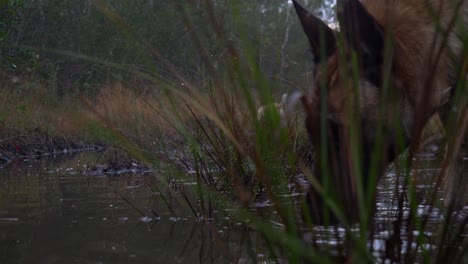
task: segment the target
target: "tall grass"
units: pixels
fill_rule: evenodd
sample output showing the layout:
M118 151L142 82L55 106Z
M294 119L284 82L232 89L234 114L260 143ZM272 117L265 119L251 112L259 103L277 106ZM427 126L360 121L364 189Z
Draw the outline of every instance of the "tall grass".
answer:
M440 205L436 197L446 170L436 175L434 184L423 191L428 193L422 196L416 192L422 172L420 156L415 154L420 147L418 142L434 135L433 129L437 130L437 117L432 118L425 131L422 124L417 120L409 152L402 155L393 168L395 181L394 200L388 209L392 212L384 222L389 223L388 235L381 236L375 220L375 206L379 173L379 158L372 159L370 178L360 178L366 168L362 168L363 150L359 136L362 132L356 109L349 109L349 152L355 183L343 178L343 187L336 189L336 180L328 180L331 168L324 166L320 182L309 169L311 164L301 158L299 146L307 145L307 140L299 131L301 126L281 127L279 111L268 111L260 122L255 116L255 99L259 97L261 102L268 104L271 100L269 96L271 87L265 86L265 76L258 70L252 49L244 35L245 47L240 50L233 48L226 39L218 21L213 15L209 21L222 42L226 42L228 53L226 57L227 72L229 83L220 84L218 73L212 73L216 84L212 88L216 93L206 102L193 105L188 102L188 107L199 109L198 104L213 105L214 112L204 113L213 123L205 124L194 114L200 132L190 139L192 151L196 166L197 179L205 179L205 184L198 180L201 186L212 188L210 183L220 179L244 206L262 198L271 201L283 228L276 231L266 219L257 216L253 228L261 230L275 252L289 252L280 255L292 262L304 259L315 262L332 261L371 262L377 259L410 262L430 262L431 258L440 259L449 258L455 261L463 261L467 242L464 236L467 218L450 207L443 211L443 220L439 222L431 221L432 214ZM340 221L344 230L332 228L324 233L317 232L317 222L305 215L305 223L300 212L307 212L309 208L303 199L292 199L290 186L296 191L303 188L294 175L298 173L298 169L307 176L311 186L323 202L323 210L330 210ZM448 143L448 154L441 166L448 167L455 162L450 153L456 153L452 147L458 148L463 131L464 110L453 114L447 127L455 126L454 130L447 129L446 139L457 138L459 143ZM461 70L457 82L455 104L464 109L463 100L466 89L466 73ZM382 102L392 100L390 79L385 75ZM378 157L385 146L384 130L377 128L381 143L376 145L373 155ZM339 246L332 250L328 245L322 246L317 242L324 239L336 239ZM304 226L312 232L311 247L303 242ZM251 119L238 119L241 111L237 105L243 103ZM392 56L392 37L386 45L385 60L390 60ZM190 17L180 5L181 14L185 22L190 26ZM353 82L359 81L356 70L348 78ZM326 226L333 222L325 215L323 222ZM391 111L381 104L379 112ZM327 160L327 154L319 150L318 155L325 155L321 160ZM380 128L388 121L380 117ZM358 68L358 62L353 60L353 70ZM203 191L199 191L201 201L205 201ZM194 43L198 42L199 35L193 35ZM355 216L359 221L359 227L354 226ZM251 128L253 136L247 135L247 128ZM214 8L208 0L205 8ZM404 128L398 128L401 140ZM463 202L464 197L460 194L456 199ZM216 169L217 175L212 174L213 165ZM385 246L374 247L381 241ZM346 75L348 69L339 69ZM206 64L210 67L210 60L204 60ZM427 236L430 231L438 234ZM359 102L353 105L359 110ZM451 235L443 235L450 229ZM391 68L385 68L384 72L389 72ZM234 16L236 10L233 4Z
M98 110L102 119L110 119L109 126L125 135L140 135L142 149L153 149L144 144L151 140L147 133L158 131L159 139L158 146L168 151L176 148L186 148L190 154L179 157L179 164L192 173L174 173L167 179L193 177L197 184L193 190L178 184L177 190L182 194L180 204L185 204L188 211L197 219L213 219L218 210L232 208L232 217L246 223L248 227L258 231L263 235L273 261L333 263L338 262L429 262L447 259L457 262L466 260L465 252L467 247L466 228L468 218L451 207L442 208L438 191L445 175L443 170L430 180L430 186L421 190L417 187L424 176L421 155L417 155L419 138L429 138L440 131L437 118L432 119L424 133L422 125L415 130L411 148L399 158L387 173L392 176L391 200L377 206L374 204L382 199L378 192L386 187L379 187L379 158L384 146L384 131L378 128L381 144L376 144L370 178L365 179L360 176L366 168L362 167L363 151L359 136L362 132L356 109L349 109L349 156L356 181L344 180L342 187L337 188L336 181L327 177L333 168L322 166L322 179L317 179L313 172L310 157L313 152L300 113L287 111L288 126L282 125L280 112L269 107L260 121L257 117L257 108L274 102L280 96L274 92L275 87L261 71L256 60L255 47L248 39L248 29L237 28L241 42L236 46L230 41L211 1L204 1L203 6L207 11L207 31L214 32L217 41L225 46L224 69L218 70L209 58L209 52L200 44L204 34L193 30L192 14L187 11L190 5L176 4L182 19L189 30L193 43L202 55L203 62L211 77L206 87L195 87L167 61L160 59L177 80L168 82L150 78L154 83L166 90L151 99L138 97L139 103L129 104L128 95L121 89L104 90L102 94L103 102ZM441 166L447 167L456 160L451 155L460 144L461 119L466 118L463 111L451 113L447 126L448 152ZM328 213L323 213L324 219L316 220L302 194L310 187L317 195L319 210L330 212L338 218L340 225L336 226ZM465 72L463 68L459 73L454 102L458 109L464 109L466 86ZM265 201L271 204L276 216L267 218L254 204ZM388 75L385 75L383 101L392 100ZM235 3L231 3L228 10L235 26L239 11ZM388 61L392 56L392 39L389 37L384 58ZM357 71L353 70L348 78L352 83L357 81ZM326 153L319 150L315 155L326 155L319 160L327 160ZM352 60L353 69L358 69L358 61ZM380 112L389 111L381 104ZM381 118L379 128L383 127L385 120ZM298 175L303 175L309 182L304 182ZM453 199L464 199L462 193ZM310 114L305 102L305 114ZM139 124L128 127L126 123ZM348 73L347 69L339 69L344 73ZM435 217L434 212L443 212ZM107 14L114 19L118 16ZM360 101L353 105L358 108ZM357 218L359 225L354 224Z

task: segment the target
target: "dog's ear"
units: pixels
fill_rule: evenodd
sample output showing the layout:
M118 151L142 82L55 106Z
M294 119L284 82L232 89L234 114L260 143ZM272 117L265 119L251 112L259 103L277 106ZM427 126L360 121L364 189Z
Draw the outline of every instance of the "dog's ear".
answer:
M336 48L336 42L334 34L334 31L330 28L322 21L313 15L300 5L297 1L293 0L293 3L297 14L301 22L304 31L308 38L314 55L314 59L315 63L319 63L325 61L329 56L335 52Z
M380 86L381 82L381 67L383 63L384 41L383 29L377 21L371 16L363 5L357 0L338 0L337 5L337 14L340 28L346 39L346 44L357 52L364 72L364 77L376 86Z

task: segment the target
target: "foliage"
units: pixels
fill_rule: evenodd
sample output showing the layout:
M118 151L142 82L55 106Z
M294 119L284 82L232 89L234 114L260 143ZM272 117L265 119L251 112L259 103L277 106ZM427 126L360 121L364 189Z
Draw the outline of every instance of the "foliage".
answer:
M302 58L308 53L302 44L288 40L301 36L302 32L291 13L287 1L213 1L213 10L208 11L202 1L197 1L193 4L149 1L96 1L48 0L40 1L24 0L22 1L5 1L1 8L2 20L0 27L0 53L2 64L0 70L18 82L25 81L28 75L46 82L54 94L61 96L77 89L92 95L97 95L99 85L115 79L138 85L149 81L144 75L148 74L156 78L173 81L177 80L170 68L174 67L198 87L207 87L210 78L206 62L207 60L220 70L224 69L223 59L227 52L224 41L230 42L233 48L240 50L250 46L252 66L260 68L271 85L276 85L279 81L279 90L286 90L298 81L297 77L307 72L302 61L298 62L296 58ZM213 17L220 20L218 29L210 27ZM216 30L222 30L226 34L223 41L216 37ZM181 9L186 9L188 22L180 18ZM194 35L201 36L198 44L192 41ZM201 47L205 50L206 54L199 53Z
M19 30L22 26L22 12L24 8L24 1L4 0L0 2L0 16L2 19L0 22L0 44L9 44L8 41L17 41ZM0 61L0 67L7 70L13 71L17 70L23 73L31 71L31 67L35 66L37 62L37 58L36 53L29 49L13 48L9 47L4 49L0 49L0 55L2 59ZM20 70L19 68L24 68Z

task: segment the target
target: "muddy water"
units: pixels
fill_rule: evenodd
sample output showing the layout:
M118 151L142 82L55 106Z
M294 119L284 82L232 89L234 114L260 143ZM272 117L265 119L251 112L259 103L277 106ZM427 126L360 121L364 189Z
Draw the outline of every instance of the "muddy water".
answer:
M156 172L140 174L98 175L84 174L87 164L98 159L97 154L86 153L73 156L63 156L54 159L13 163L0 169L0 263L206 263L221 263L265 261L268 250L258 235L244 230L242 225L230 219L228 212L214 212L215 225L208 221L200 221L195 218L188 207L184 209L177 204L181 197L176 199L164 193L165 200L160 199L164 188L153 188L162 185L161 178L168 177ZM377 250L385 244L392 222L398 214L394 192L403 188L392 169L379 186L378 195L376 221L378 227L374 239L368 242ZM420 156L421 164L417 189L421 193L418 211L424 215L428 204L426 190L433 188L434 178L440 171L437 167L440 161L433 155ZM437 208L431 212L430 220L434 226L434 230L428 229L427 237L434 236L443 216ZM317 242L327 245L336 245L340 241L333 241L330 232L343 232L339 230L322 230L318 228L314 233L326 232L325 239ZM267 201L256 206L270 208L271 203ZM185 186L193 186L194 182L185 182ZM168 209L167 202L173 210Z
M171 213L160 199L155 199L157 195L149 186L157 183L158 174L125 174L110 176L87 176L82 174L85 164L98 158L91 154L82 154L64 159L46 160L11 164L0 170L0 263L186 263L190 262L207 263L224 263L243 257L241 250L233 250L229 243L233 243L238 248L242 248L242 237L238 231L239 225L229 223L231 227L213 228L207 221L198 221L189 215ZM237 251L236 256L231 254Z

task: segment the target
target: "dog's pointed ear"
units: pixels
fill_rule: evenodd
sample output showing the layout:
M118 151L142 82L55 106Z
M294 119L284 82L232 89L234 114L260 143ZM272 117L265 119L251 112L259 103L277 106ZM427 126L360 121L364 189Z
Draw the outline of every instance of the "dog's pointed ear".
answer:
M292 0L294 7L302 25L302 27L309 40L314 56L314 62L319 63L325 61L329 56L335 52L336 48L336 42L335 38L334 31L330 28L322 21L313 15L309 12L296 1Z
M341 30L345 36L347 44L358 53L364 72L364 76L369 80L376 85L380 85L381 75L381 65L383 64L384 38L383 30L379 23L368 12L359 0L338 0L337 5L337 14L340 27Z

